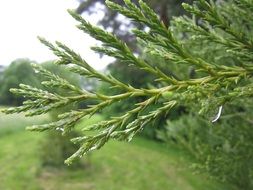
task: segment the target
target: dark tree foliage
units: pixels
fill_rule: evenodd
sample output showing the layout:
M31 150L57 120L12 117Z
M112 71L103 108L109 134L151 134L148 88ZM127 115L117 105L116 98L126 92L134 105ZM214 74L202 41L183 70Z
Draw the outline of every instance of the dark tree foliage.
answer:
M19 59L12 62L9 67L4 70L2 74L1 80L0 91L0 105L9 105L16 106L21 105L24 99L23 97L16 96L8 90L11 88L17 88L21 82L22 83L32 85L34 85L40 88L40 84L38 79L35 75L35 73L31 65L31 61L27 59Z
M96 13L95 5L98 3L104 5L104 13L105 15L99 23L100 24L106 29L111 29L113 33L114 33L126 42L131 46L136 48L135 43L135 39L132 34L127 31L126 29L122 31L122 28L137 27L141 29L142 27L143 26L137 23L126 22L126 21L119 18L119 13L110 9L109 10L107 6L105 6L105 0L79 0L80 3L76 10L77 14L81 14L85 12L92 13ZM145 2L149 4L158 14L165 25L168 26L170 21L173 16L177 16L186 13L184 10L181 5L183 2L190 3L194 0L146 0ZM123 5L125 1L121 0L114 0L114 2L119 3L117 4ZM133 0L133 4L134 3L138 5L138 0Z

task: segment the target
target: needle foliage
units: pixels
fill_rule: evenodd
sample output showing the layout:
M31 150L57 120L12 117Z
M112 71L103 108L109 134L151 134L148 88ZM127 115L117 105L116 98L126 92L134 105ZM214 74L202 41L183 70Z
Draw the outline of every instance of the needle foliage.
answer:
M19 89L10 89L13 93L26 98L22 106L3 110L7 114L25 112L27 116L39 115L60 107L85 101L95 102L84 109L73 110L59 115L57 122L41 125L36 125L26 128L32 131L58 130L64 134L69 133L83 117L95 114L119 101L125 101L133 97L142 97L142 101L135 104L133 109L126 110L123 115L111 118L90 126L84 126L83 131L87 134L71 140L81 146L76 153L66 160L66 164L71 164L73 160L91 151L99 149L111 139L130 141L136 133L142 131L145 125L163 116L177 106L183 106L202 114L220 110L228 103L244 98L250 98L253 94L252 75L253 71L252 60L253 41L251 37L252 21L248 18L252 17L253 2L249 0L232 0L224 2L214 3L213 1L197 0L193 5L183 4L184 8L191 14L193 18L183 17L174 20L176 27L168 28L162 23L156 13L144 2L140 0L138 6L129 0L124 0L125 5L120 5L108 0L105 2L109 8L129 18L133 21L143 25L146 31L135 29L131 31L145 46L146 52L160 57L179 68L183 67L194 68L196 75L192 78L181 79L175 77L144 58L136 56L130 48L116 36L96 26L92 25L73 11L69 11L70 15L78 22L77 28L101 42L101 46L91 47L95 52L114 57L123 64L134 66L154 76L159 87L139 88L124 83L109 74L100 73L89 65L79 54L60 42L51 43L42 37L38 39L58 57L56 64L64 66L69 70L86 78L94 78L109 84L110 88L120 89L119 93L112 95L82 89L70 83L64 79L34 64L35 71L48 78L41 84L48 88L62 89L60 93L38 89L21 83ZM184 44L183 37L179 38L175 31L177 27L185 27L185 32L197 41L205 41L222 47L226 56L231 57L231 62L222 62L218 53L210 58L199 55L195 50L199 47L190 47ZM214 52L211 48L210 53Z

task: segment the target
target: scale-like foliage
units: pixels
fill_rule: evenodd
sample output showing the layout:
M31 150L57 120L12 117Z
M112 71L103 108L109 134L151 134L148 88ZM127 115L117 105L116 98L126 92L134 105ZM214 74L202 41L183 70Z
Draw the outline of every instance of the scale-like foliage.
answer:
M48 81L42 83L45 87L66 89L68 93L60 94L38 89L22 84L19 89L10 89L14 93L28 98L22 106L3 110L4 113L27 112L27 116L39 115L68 104L91 100L95 103L84 109L75 110L59 115L59 120L53 123L28 127L28 129L34 131L57 130L67 133L85 116L92 115L109 106L119 101L123 101L133 97L142 97L142 102L137 103L132 110L126 110L122 116L114 117L91 126L84 126L83 131L94 131L89 135L78 137L71 141L80 144L80 149L65 162L69 164L76 158L80 157L90 151L101 148L108 140L113 139L130 141L134 135L143 129L147 123L162 116L176 106L192 107L196 112L205 113L215 110L219 111L218 116L212 121L216 121L221 114L222 109L227 103L239 99L253 96L253 87L251 80L253 69L251 64L253 43L248 29L238 29L237 24L247 23L251 28L251 21L244 17L234 19L236 12L230 10L242 12L247 15L252 13L253 3L249 0L239 1L235 0L216 4L211 1L199 0L193 5L183 5L187 11L194 15L195 19L183 17L175 20L178 27L183 26L198 40L206 40L223 46L231 56L236 56L236 63L229 64L207 59L195 53L188 47L174 34L172 29L165 26L153 10L149 8L147 4L140 0L138 7L129 0L124 0L126 5L122 6L107 0L107 6L136 22L142 24L149 29L147 32L136 29L132 31L145 45L147 51L168 60L170 64L176 64L179 68L183 64L196 70L196 77L192 79L180 80L173 77L146 60L135 55L128 46L114 35L94 26L72 11L68 12L79 23L78 28L103 43L101 46L91 48L96 52L116 58L123 64L133 65L156 77L156 82L160 84L158 88L153 87L141 89L125 84L112 76L101 73L92 68L81 56L59 41L53 44L42 38L38 38L45 45L58 57L56 64L63 65L71 71L87 78L95 78L109 84L111 88L119 88L121 93L113 95L108 95L77 88L63 79L35 65L36 71L47 77Z

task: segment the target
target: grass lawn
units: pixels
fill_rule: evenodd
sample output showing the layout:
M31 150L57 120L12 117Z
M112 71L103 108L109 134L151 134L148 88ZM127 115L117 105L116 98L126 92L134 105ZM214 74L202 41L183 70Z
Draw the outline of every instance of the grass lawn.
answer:
M68 169L50 169L41 168L38 156L39 144L44 135L39 133L26 132L23 127L34 121L38 123L49 119L45 116L30 120L24 120L23 115L4 116L0 114L0 189L3 190L95 190L227 190L224 186L213 181L207 180L206 176L202 175L193 175L189 168L190 164L186 154L177 150L174 148L144 139L137 137L130 143L112 141L99 151L97 151L88 156L89 163L89 167L72 170ZM100 119L99 115L90 120L85 119L82 123L84 125Z

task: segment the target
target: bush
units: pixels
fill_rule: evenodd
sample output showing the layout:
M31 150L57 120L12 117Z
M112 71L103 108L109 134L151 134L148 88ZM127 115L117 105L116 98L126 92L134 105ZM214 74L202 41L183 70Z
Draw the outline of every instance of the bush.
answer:
M185 115L174 121L168 121L167 127L165 132L159 132L158 137L165 142L174 143L187 151L196 158L199 162L193 165L197 171L201 171L208 172L213 177L218 180L232 184L238 189L248 190L253 188L253 163L252 159L253 153L253 133L251 129L251 125L240 116L235 116L232 118L227 119L225 118L220 122L214 126L203 118L202 119L196 116L190 115Z
M74 132L74 131L64 136L63 136L58 132L54 132L52 131L45 135L44 139L42 140L40 144L40 148L39 153L42 167L50 167L61 168L65 167L64 162L69 156L70 155L74 154L78 148L78 145L76 145L70 142L70 138L71 139L81 134L77 133L79 132ZM72 164L70 168L80 168L89 167L90 163L89 158L84 159L86 160L80 160Z

